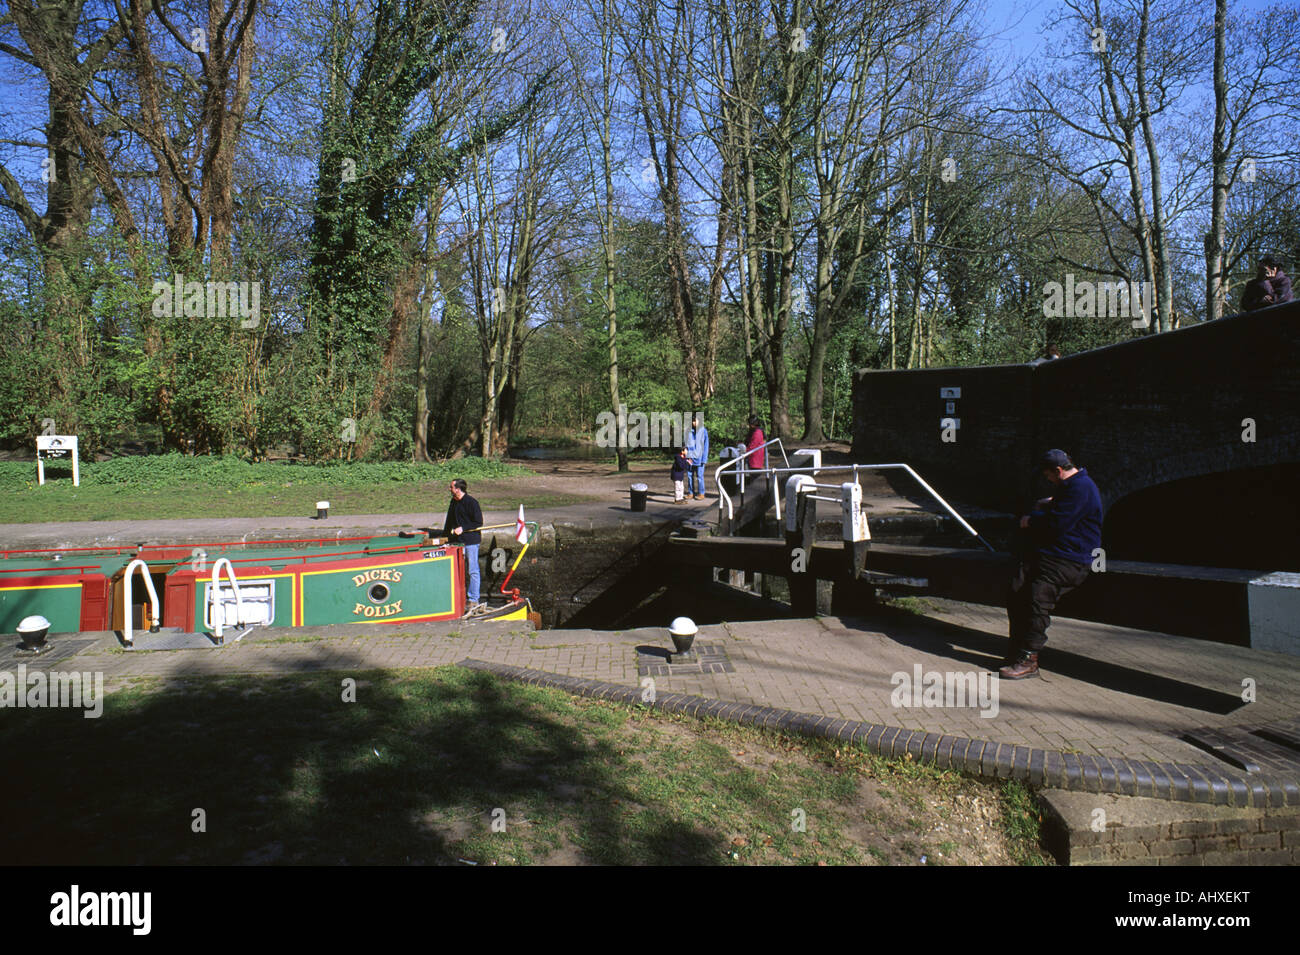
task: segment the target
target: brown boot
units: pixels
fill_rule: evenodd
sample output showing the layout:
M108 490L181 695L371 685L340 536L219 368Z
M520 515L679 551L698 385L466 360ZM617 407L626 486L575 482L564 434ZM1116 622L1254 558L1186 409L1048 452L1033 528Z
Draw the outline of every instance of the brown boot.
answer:
M1012 665L1000 668L999 672L1001 679L1016 680L1037 677L1039 670L1037 653L1029 652L1022 654L1017 662Z

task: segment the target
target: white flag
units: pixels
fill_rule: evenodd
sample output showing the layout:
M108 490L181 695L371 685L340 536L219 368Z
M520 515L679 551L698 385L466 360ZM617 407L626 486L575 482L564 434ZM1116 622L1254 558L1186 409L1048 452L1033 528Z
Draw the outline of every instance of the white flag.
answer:
M516 532L515 536L517 541L522 544L527 544L528 536L525 521L524 508L522 504L520 505L516 525Z

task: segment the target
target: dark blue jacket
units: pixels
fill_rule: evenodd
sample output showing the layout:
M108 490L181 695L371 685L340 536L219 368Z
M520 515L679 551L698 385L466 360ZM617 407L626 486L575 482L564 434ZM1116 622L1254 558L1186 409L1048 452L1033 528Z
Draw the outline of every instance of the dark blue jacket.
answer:
M1029 526L1034 535L1038 553L1084 564L1091 564L1095 558L1093 551L1101 546L1102 505L1099 490L1082 467L1075 475L1056 486L1050 510L1031 512Z
M674 481L685 481L690 468L690 465L686 457L679 454L674 456L671 472L671 479Z
M459 501L452 499L449 504L444 531L449 534L455 527L462 527L464 532L458 537L451 535L453 542L468 545L477 545L481 543L481 533L478 529L484 522L479 502L467 493Z

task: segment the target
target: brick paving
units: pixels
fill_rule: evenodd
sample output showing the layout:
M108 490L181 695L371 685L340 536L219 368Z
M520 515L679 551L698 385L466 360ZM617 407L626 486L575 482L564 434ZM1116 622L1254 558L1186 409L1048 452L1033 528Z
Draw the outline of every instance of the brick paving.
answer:
M648 656L672 648L664 629L617 632L582 630L526 631L511 623L433 624L393 632L356 625L297 631L256 631L247 639L218 648L144 652L119 650L112 634L101 634L73 656L23 661L29 666L102 672L109 691L145 676L169 680L218 675L433 667L473 660L479 665L594 681L641 697L652 678L656 695L719 701L787 714L778 725L807 729L792 718L801 714L838 721L837 739L853 735L847 724L895 728L873 739L882 750L933 752L936 739L958 738L966 767L977 765L991 775L1007 775L1041 751L1062 760L1063 784L1076 789L1101 779L1104 790L1121 791L1129 768L1149 763L1207 767L1187 774L1193 783L1171 780L1168 795L1195 799L1202 774L1218 792L1243 791L1236 768L1178 737L1185 732L1279 723L1300 716L1300 658L1075 620L1054 619L1041 678L1013 683L988 679L989 696L958 705L912 705L926 699L907 695L895 706L895 691L905 675L989 672L1005 649L1005 617L993 608L929 598L934 609L926 616L892 612L867 622L830 617L703 626L697 639L724 652L731 672L700 672L701 667L675 667L649 678L638 675ZM1253 681L1256 700L1243 702L1243 681ZM966 746L969 739L997 745Z

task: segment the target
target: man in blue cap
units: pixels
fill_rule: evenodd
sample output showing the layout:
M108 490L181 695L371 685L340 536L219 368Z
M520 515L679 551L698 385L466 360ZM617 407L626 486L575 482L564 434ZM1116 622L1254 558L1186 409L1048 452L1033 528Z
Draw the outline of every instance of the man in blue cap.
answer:
M1044 477L1059 489L1045 506L1020 519L1020 527L1029 533L1031 544L1012 581L1008 605L1010 648L999 675L1004 679L1015 680L1038 676L1038 654L1046 644L1050 615L1061 597L1085 582L1101 544L1102 505L1098 488L1084 469L1077 468L1065 452L1054 448L1041 457L1038 464Z

